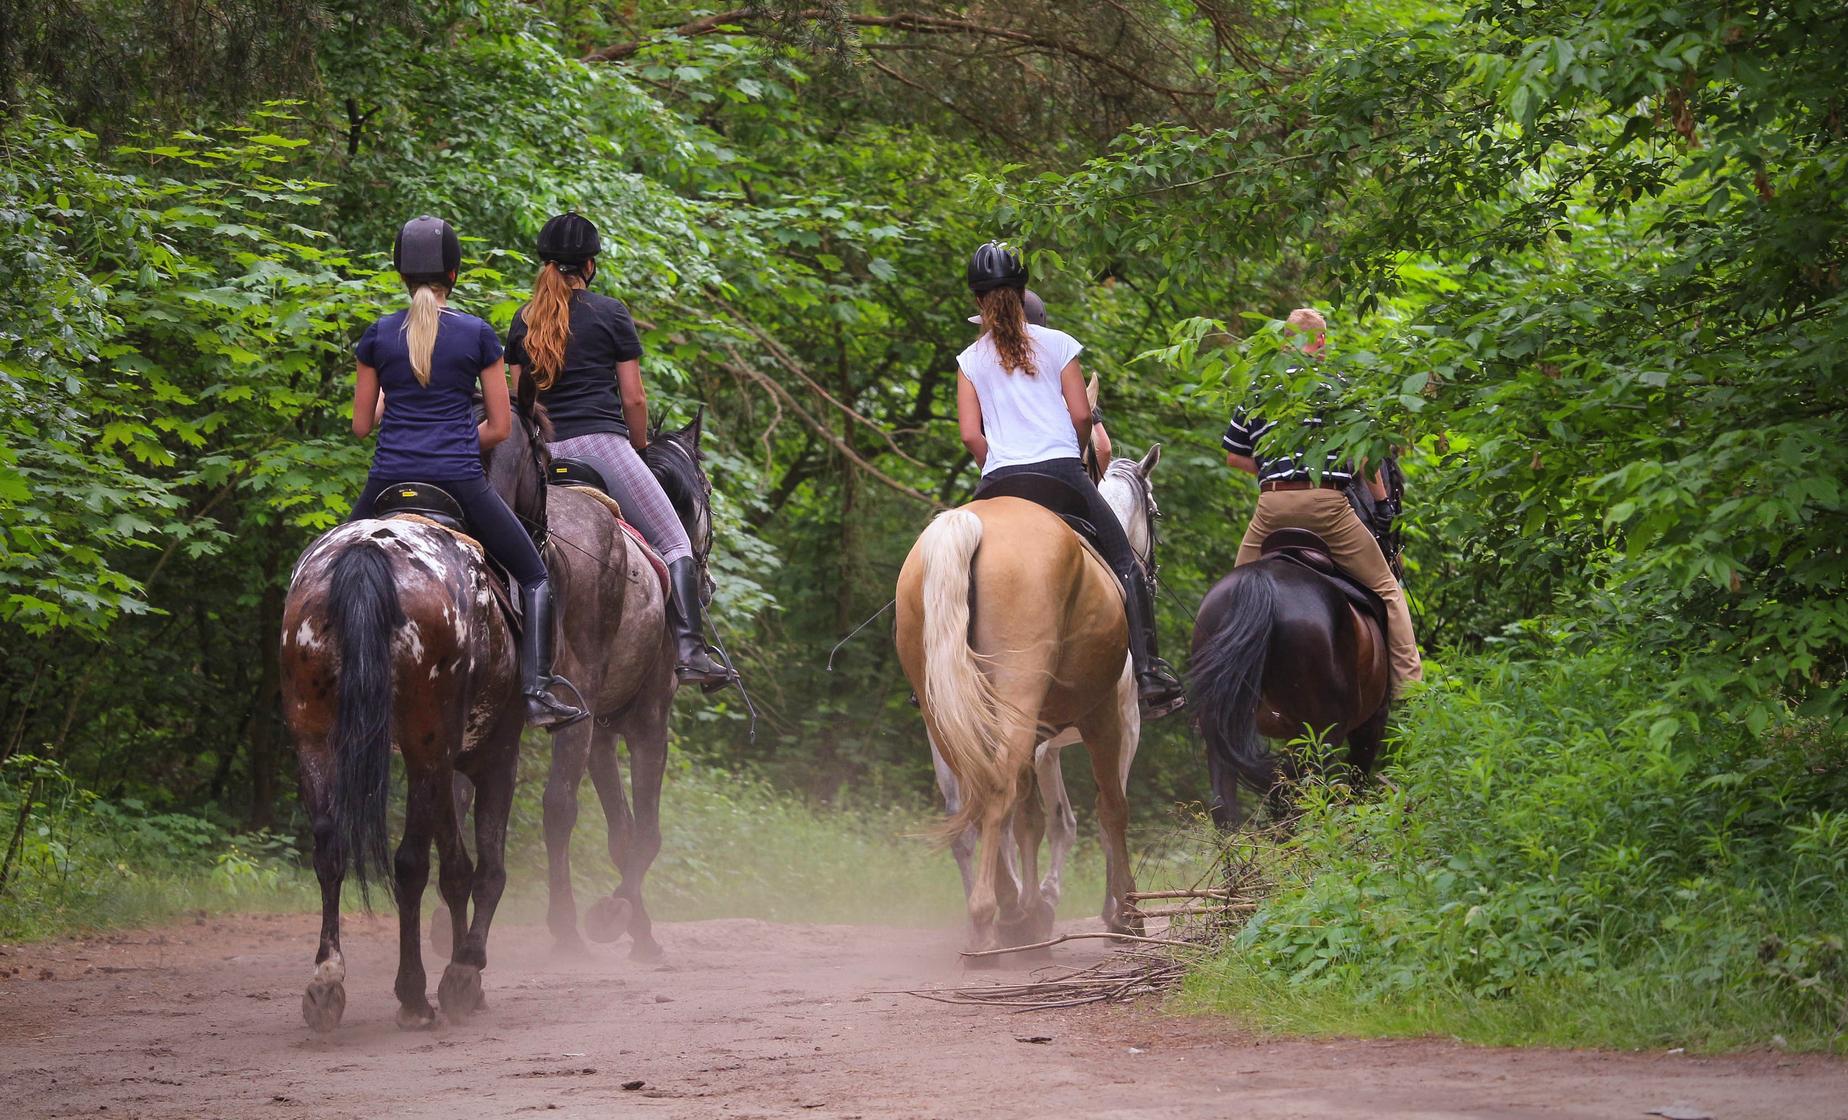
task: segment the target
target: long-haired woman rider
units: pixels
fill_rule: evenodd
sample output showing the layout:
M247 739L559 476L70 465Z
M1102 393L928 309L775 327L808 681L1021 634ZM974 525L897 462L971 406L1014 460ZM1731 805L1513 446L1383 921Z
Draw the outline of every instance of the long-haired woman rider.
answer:
M1182 686L1171 668L1158 656L1152 597L1121 524L1083 467L1079 448L1089 441L1094 418L1077 355L1083 347L1068 333L1029 323L1022 303L1029 272L1016 254L996 241L977 248L967 268L967 282L979 305L983 334L959 355L958 418L962 439L982 470L982 487L1011 474L1032 473L1057 476L1084 497L1102 555L1124 585L1131 657L1142 704L1151 718L1169 713L1183 703Z
M440 485L461 504L473 533L518 583L524 612L519 661L529 721L554 728L581 720L586 713L551 696L553 651L552 595L546 567L530 536L483 475L481 455L510 434L511 417L502 351L496 332L485 321L446 306L461 260L456 232L441 219L423 215L405 224L395 239L392 259L412 299L409 307L371 323L355 348L357 371L352 428L359 439L378 431L370 475L349 519L371 517L378 494L394 483L421 481ZM478 386L486 418L477 424L472 406Z
M676 641L678 680L708 688L728 683L734 675L711 657L704 637L699 574L688 535L658 480L639 457L648 440L647 398L639 369L643 348L627 308L621 301L587 290L596 272L601 237L593 223L573 211L551 218L540 231L537 247L540 263L531 300L516 312L508 334L507 354L517 388L527 378L554 427L553 455L585 460L595 466L624 513L667 563L672 589L667 610Z

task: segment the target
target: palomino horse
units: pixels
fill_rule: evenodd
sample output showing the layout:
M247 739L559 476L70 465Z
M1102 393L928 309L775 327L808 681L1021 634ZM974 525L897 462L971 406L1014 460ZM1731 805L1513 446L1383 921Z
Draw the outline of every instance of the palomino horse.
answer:
M448 907L449 943L456 947L438 988L439 1002L447 1015L459 1019L482 1006L481 979L488 933L505 881L504 848L525 707L519 692L515 638L479 549L421 518L351 520L312 542L295 567L284 608L281 650L283 711L298 755L301 798L311 819L323 917L316 967L301 1004L304 1018L317 1032L334 1029L345 1009L345 968L339 942L342 881L349 868L364 886L387 869L387 809L393 748L403 756L408 785L404 833L391 862L400 919L400 962L395 986L401 1027L432 1025L419 939L420 909L433 838L440 857L439 891ZM472 863L460 831L464 814L451 794L455 775L466 775L479 794L475 808L476 862Z
M1263 745L1262 736L1282 739L1312 733L1330 748L1346 743L1348 762L1364 775L1371 772L1380 747L1390 705L1389 665L1380 622L1355 606L1332 580L1292 560L1271 555L1236 568L1209 591L1197 613L1192 645L1190 709L1207 745L1209 773L1214 792L1213 819L1220 827L1236 827L1242 820L1237 791L1241 782L1270 799L1282 779L1295 773L1295 763L1283 764Z
M1076 728L1068 728L1036 746L1033 767L1037 797L1022 797L1011 830L1015 846L1008 854L1010 871L1025 889L1036 877L1039 840L1045 834L1048 847L1047 873L1038 883L1038 904L1028 901L1031 940L1049 937L1062 893L1062 873L1077 834L1075 814L1064 784L1060 751L1081 741ZM1155 519L1159 517L1150 477L1161 456L1158 444L1141 460L1113 459L1098 488L1124 528L1131 545L1145 569L1154 570ZM1126 744L1118 767L1125 785L1139 742L1141 715L1139 698L1130 675L1119 682L1117 696ZM971 826L958 834L951 845L967 895L973 887L977 831ZM958 783L932 741L933 766L949 813L955 814L962 803Z
M1138 726L1123 719L1135 691L1127 666L1127 625L1117 577L1056 514L1023 498L1003 497L976 501L939 515L918 539L899 576L895 638L901 662L919 696L928 734L962 798L943 830L950 840L974 826L980 843L968 891L973 951L1030 943L1044 923L1044 900L1029 901L1008 856L1011 824L1021 814L1039 741L1071 728L1090 753L1107 866L1106 927L1118 932L1140 929L1124 912L1133 882L1127 847L1126 771Z
M641 894L644 879L661 846L659 807L668 750L667 724L676 688L675 648L667 626L665 594L643 544L618 525L602 501L568 487L552 487L547 505L551 544L547 556L561 606L560 671L579 685L592 719L554 733L551 769L543 801L549 877L548 925L560 949L582 951L570 870L570 839L578 812L578 790L587 769L606 815L608 851L622 878L611 894L593 903L585 917L586 930L594 940L609 942L630 933L633 958L653 961L662 954ZM713 540L706 503L711 487L699 465L702 422L698 416L680 431L654 431L646 458L659 470L677 472L681 490L697 499L690 518L683 513L702 573ZM625 792L617 750L618 736L628 741L634 801Z

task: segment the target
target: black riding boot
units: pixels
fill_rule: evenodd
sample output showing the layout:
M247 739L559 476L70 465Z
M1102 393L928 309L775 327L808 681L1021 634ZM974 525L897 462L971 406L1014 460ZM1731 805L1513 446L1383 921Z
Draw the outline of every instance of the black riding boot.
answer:
M563 684L575 693L575 688L562 678L553 676L554 632L553 597L548 580L532 586L521 585L520 591L524 625L520 637L520 664L522 691L527 703L528 723L553 730L568 726L586 718L587 712L557 699L549 691L554 684Z
M1174 671L1158 654L1152 590L1138 572L1127 581L1125 603L1129 629L1131 660L1145 718L1157 719L1181 708L1185 702L1184 687Z
M705 691L713 691L734 682L736 674L712 658L703 634L702 602L698 568L695 560L689 557L674 561L668 566L672 591L667 604L670 626L675 637L677 658L676 675L681 683L697 684Z

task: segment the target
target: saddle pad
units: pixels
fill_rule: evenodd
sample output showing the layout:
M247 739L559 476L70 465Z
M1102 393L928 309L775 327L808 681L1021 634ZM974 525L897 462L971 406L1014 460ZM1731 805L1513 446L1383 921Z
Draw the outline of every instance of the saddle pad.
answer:
M623 518L620 504L612 496L591 487L568 484L558 484L561 488L579 492L599 501L613 516L621 528L641 549L655 573L660 584L664 597L671 596L671 580L666 563L637 529Z
M639 530L629 523L618 518L618 523L621 528L639 547L653 569L659 581L664 598L671 597L671 581L666 563L646 540Z

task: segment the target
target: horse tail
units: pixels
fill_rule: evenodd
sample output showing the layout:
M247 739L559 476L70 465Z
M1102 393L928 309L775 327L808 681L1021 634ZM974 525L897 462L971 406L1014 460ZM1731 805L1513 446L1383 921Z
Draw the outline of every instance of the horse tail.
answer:
M954 508L937 516L921 536L917 545L924 573L922 595L924 674L922 702L931 719L936 746L962 788L962 803L937 832L939 841L949 842L976 820L985 804L1007 787L1007 776L999 749L1003 728L1014 712L1001 696L969 643L971 564L983 534L983 525L976 513Z
M343 551L330 568L329 619L339 651L336 714L330 734L335 762L331 814L345 864L352 869L366 896L370 876L375 873L389 881L386 827L390 780L390 729L393 706L392 643L394 631L405 622L387 553L371 540L361 540Z
M1211 752L1251 787L1265 792L1272 788L1277 778L1277 761L1258 734L1256 720L1264 669L1269 655L1278 590L1274 576L1260 565L1242 569L1227 585L1219 625L1194 651L1190 667L1192 687L1188 705Z

